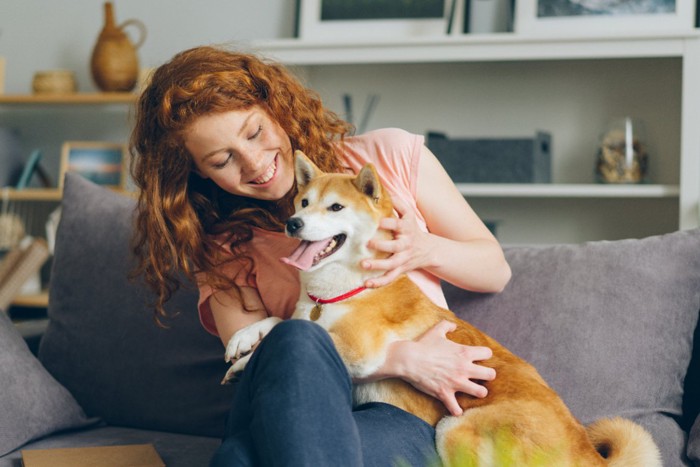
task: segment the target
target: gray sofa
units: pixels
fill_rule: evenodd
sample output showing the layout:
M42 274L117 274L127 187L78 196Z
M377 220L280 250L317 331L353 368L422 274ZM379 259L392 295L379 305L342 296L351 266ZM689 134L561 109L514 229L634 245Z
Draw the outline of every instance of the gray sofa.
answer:
M0 466L20 466L21 449L152 443L168 466L204 466L217 446L231 396L231 387L218 385L226 370L221 343L201 329L196 313L196 290L192 287L177 293L170 305L177 314L166 329L156 327L147 304L151 298L142 283L126 278L132 265L128 247L134 201L69 174L66 183L51 284L50 323L35 359L6 317L0 316ZM694 230L643 239L534 248L508 247L507 253L514 275L505 292L495 295L477 295L446 287L446 295L454 310L507 345L511 350L534 363L582 422L587 423L604 416L619 415L631 418L648 428L661 448L666 466L700 465L700 422L696 421L700 396L699 362L693 344L700 306L700 231Z

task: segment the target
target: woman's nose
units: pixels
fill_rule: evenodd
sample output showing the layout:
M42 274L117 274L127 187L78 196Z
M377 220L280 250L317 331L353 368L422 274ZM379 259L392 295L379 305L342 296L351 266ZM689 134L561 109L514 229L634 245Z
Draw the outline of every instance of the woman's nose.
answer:
M251 151L241 155L241 163L244 173L249 174L255 174L261 170L264 162L261 154L255 151Z

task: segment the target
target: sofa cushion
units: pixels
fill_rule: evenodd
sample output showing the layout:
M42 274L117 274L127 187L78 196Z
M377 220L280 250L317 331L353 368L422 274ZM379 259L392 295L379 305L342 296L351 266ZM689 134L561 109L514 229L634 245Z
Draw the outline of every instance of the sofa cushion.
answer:
M31 352L7 315L0 311L0 415L0 457L27 442L60 430L82 427L97 422L86 417L83 411L71 394L48 373Z
M223 430L225 415L230 405L232 388L218 384L226 371L221 341L202 330L197 314L197 292L193 289L184 289L175 294L169 303L170 311L178 312L165 329L155 325L152 309L148 305L154 298L141 281L127 278L134 264L130 251L135 200L98 186L74 174L68 174L65 181L61 221L58 228L50 288L49 324L39 349L39 358L46 367L75 397L88 414L102 417L108 424L208 436L220 436Z
M661 449L665 465L687 465L685 454L686 434L681 427L684 380L693 349L693 336L700 308L700 229L637 240L595 242L579 245L562 245L538 248L517 247L507 249L506 254L513 271L511 282L502 293L490 295L469 294L446 285L447 300L455 312L498 340L516 354L531 362L568 405L575 416L587 424L601 417L619 415L636 421L648 429ZM700 395L695 387L694 398Z

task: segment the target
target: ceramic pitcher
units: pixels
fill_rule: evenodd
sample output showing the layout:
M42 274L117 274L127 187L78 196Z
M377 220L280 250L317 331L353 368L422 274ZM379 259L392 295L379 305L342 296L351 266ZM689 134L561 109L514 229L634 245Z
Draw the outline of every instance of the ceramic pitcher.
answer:
M92 53L91 64L91 70L94 81L100 90L107 92L125 92L133 89L138 79L139 69L137 50L144 42L146 35L146 28L141 21L134 19L127 20L117 27L112 2L105 2L104 7L104 24ZM130 25L136 26L139 31L139 39L133 44L123 30Z

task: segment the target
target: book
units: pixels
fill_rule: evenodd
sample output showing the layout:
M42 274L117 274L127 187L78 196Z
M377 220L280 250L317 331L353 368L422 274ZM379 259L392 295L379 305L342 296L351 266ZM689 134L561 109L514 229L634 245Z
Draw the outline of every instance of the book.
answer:
M21 241L19 245L9 252L6 255L0 262L0 310L7 310L11 302L20 292L22 287L33 274L37 273L49 257L49 251L46 241L40 238L35 238L28 236Z
M90 447L43 449L27 450L21 450L23 465L27 467L92 467L96 466L105 467L166 467L164 463L152 444L140 444L136 445L125 445Z
M30 155L28 160L23 169L15 188L19 190L24 189L28 187L33 175L37 175L42 186L47 187L51 187L51 181L45 169L41 166L40 161L42 157L42 153L38 150L34 150Z

